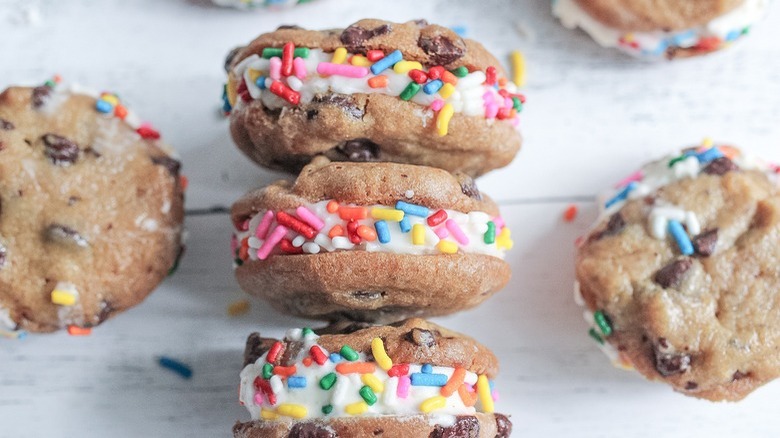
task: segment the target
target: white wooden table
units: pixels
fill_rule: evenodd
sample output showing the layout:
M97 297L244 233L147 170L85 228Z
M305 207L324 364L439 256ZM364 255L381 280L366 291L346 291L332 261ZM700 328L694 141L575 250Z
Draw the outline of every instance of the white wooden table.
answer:
M18 83L38 83L58 72L68 81L119 92L143 116L154 122L181 153L190 185L187 200L189 210L228 205L246 190L282 176L256 168L234 148L218 111L223 59L229 49L279 25L295 23L312 28L340 27L366 16L402 21L422 17L447 26L462 25L503 59L513 49L522 49L528 58L528 101L523 121L526 144L514 164L480 179L481 189L500 201L517 243L508 258L515 272L508 287L483 307L438 321L473 336L493 348L502 361L500 410L512 415L517 436L659 437L682 436L777 436L780 431L776 402L780 397L780 383L767 385L739 404L716 404L690 399L632 373L613 369L586 334L586 325L571 297L573 241L597 215L591 197L645 161L677 147L697 142L708 135L780 161L780 46L780 11L775 10L745 41L727 52L696 60L656 64L635 61L596 47L585 35L560 28L550 15L548 0L487 1L325 0L289 11L245 13L211 7L205 0L0 0L0 87ZM74 338L61 333L0 342L0 437L118 437L229 436L233 421L248 419L236 395L244 339L252 330L275 336L308 322L276 313L257 300L248 315L228 318L225 306L243 296L233 278L228 250L230 223L226 214L189 215L190 242L180 270L143 304L97 328L89 338ZM156 366L157 355L173 356L193 366L195 376L189 381ZM562 223L561 213L573 201L581 210L574 224ZM518 25L531 36L518 34Z

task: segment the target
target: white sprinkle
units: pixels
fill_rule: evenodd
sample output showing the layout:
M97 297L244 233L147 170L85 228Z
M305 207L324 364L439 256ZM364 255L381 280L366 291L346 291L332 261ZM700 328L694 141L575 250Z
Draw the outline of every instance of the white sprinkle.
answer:
M582 295L579 281L575 281L573 287L573 294L575 303L580 306L584 306L586 304Z
M404 195L407 199L412 199L414 196L414 191L412 190L407 190Z
M383 402L389 406L393 406L397 404L397 389L399 378L397 377L392 377L385 381L385 385L383 395Z
M347 237L341 236L335 236L332 240L333 245L337 249L350 249L354 247L354 245Z
M288 86L293 90L296 91L300 91L303 85L302 81L298 78L294 76L289 76L287 79Z
M303 252L311 254L315 254L319 253L321 249L319 245L313 242L308 242L303 245Z
M488 214L484 212L473 211L468 213L468 217L470 222L475 223L484 223L486 224L490 219L489 215Z
M292 245L295 247L301 247L305 242L305 237L300 235L298 236L296 236L292 241Z
M265 80L265 85L266 89L270 89L270 88L274 81L272 78L268 77Z
M277 375L273 375L275 376L272 376L269 382L272 390L275 394L277 394L281 393L284 389L284 385L281 380L281 378Z
M333 389L331 400L331 404L336 406L343 405L350 387L350 383L347 376L339 376Z
M329 252L331 252L336 249L335 248L332 243L330 238L329 238L325 235L320 233L315 237L314 242L322 248Z
M248 238L248 246L251 248L255 249L259 249L262 245L262 241L256 237L252 236Z
M701 233L701 227L697 217L695 213L688 211L686 215L685 221L688 233L693 236L695 236Z

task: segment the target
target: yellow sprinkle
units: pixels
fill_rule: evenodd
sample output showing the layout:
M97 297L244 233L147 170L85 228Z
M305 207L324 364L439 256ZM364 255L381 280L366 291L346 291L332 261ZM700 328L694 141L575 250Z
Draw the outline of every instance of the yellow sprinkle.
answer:
M707 148L711 148L713 146L714 142L712 138L708 137L706 138L704 138L701 145Z
M387 221L400 222L403 218L405 213L401 210L385 208L379 208L375 207L371 209L371 214L374 219L389 220Z
M365 56L359 55L355 55L351 57L350 63L355 66L366 67L370 67L373 63L366 58Z
M344 407L345 412L350 415L359 415L365 413L368 409L368 404L364 401L360 401L348 405Z
M277 414L298 419L302 419L306 417L308 413L306 406L295 404L280 404L277 409Z
M76 296L72 291L66 290L60 290L56 289L51 292L51 302L54 304L64 306L71 306L75 305L76 301Z
M278 419L279 415L275 412L271 410L264 408L262 408L260 414L261 418L267 420L274 420Z
M441 252L447 254L452 254L457 253L458 249L457 244L451 241L445 240L440 240L437 245L437 249Z
M444 99L448 99L452 94L455 90L455 88L452 84L448 83L446 83L440 88L439 93L439 95Z
M488 413L494 413L494 404L488 380L485 375L479 375L477 382L477 391L482 407L483 412Z
M511 232L508 227L504 227L501 232L496 238L496 243L497 247L509 250L513 248L513 242L511 238Z
M513 73L513 82L519 87L523 87L525 84L525 61L524 57L522 53L518 51L512 51L510 57Z
M380 393L384 391L384 385L378 377L373 374L363 374L361 377L362 382L366 385L371 388L374 393Z
M395 64L393 68L394 71L399 74L404 74L408 73L411 69L417 69L422 70L422 64L418 62L414 61L406 61L402 60Z
M253 84L257 82L257 78L261 76L263 72L259 70L251 69L248 70L248 75L250 80Z
M114 95L105 93L107 94L105 94L101 95L101 99L109 103L114 106L116 106L119 102L118 98Z
M628 33L623 36L624 41L629 43L634 41L634 37L633 33Z
M412 228L412 241L414 245L424 245L425 241L425 228L423 224L414 224Z
M435 410L441 409L445 407L447 399L444 396L438 395L427 399L421 403L419 409L424 413L429 413Z
M343 64L346 60L347 55L347 51L345 47L340 47L335 50L332 58L331 63L336 64Z
M228 100L231 106L235 106L237 98L237 85L234 78L232 74L229 74L228 77L227 88L227 92Z
M450 120L454 113L454 109L451 104L447 103L442 108L439 112L437 117L436 124L438 131L439 136L447 136Z
M373 338L371 346L372 348L372 354L379 367L386 371L393 367L393 362L386 352L384 344L381 338Z
M232 303L227 307L227 312L229 316L239 316L247 313L250 309L250 302L244 298L243 300L239 300Z

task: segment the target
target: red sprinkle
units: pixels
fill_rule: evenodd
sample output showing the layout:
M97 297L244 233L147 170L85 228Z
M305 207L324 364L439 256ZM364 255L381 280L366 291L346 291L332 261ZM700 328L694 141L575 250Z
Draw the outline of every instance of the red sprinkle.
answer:
M443 74L445 70L443 66L434 66L429 69L428 73L428 77L432 80L441 79Z
M241 83L239 85L236 91L240 98L241 97L243 101L248 102L252 100L246 84L245 80L242 79Z
M577 206L572 204L572 205L567 206L569 207L565 210L563 217L564 221L568 222L572 222L576 217L577 216L578 210Z
M274 343L274 344L268 352L266 359L267 362L272 364L276 362L280 354L284 348L284 344L278 341Z
M448 217L446 211L442 210L438 210L437 212L427 218L427 222L429 226L433 227L438 225L444 222Z
M291 42L287 42L283 47L282 51L282 55L281 74L284 76L291 76L293 72L293 61L295 45Z
M87 336L91 334L91 328L84 328L73 325L69 325L67 329L68 334L72 336Z
M319 365L323 365L329 359L324 353L320 347L314 344L310 349L310 354L315 362Z
M369 50L366 55L367 59L372 62L375 62L385 57L384 51L380 50Z
M282 239L280 243L280 249L284 252L290 254L302 254L304 250L300 247L295 247L289 239Z
M409 371L409 364L399 364L391 367L387 372L389 377L398 377L406 375L408 375Z
M309 239L313 239L317 234L316 230L311 227L303 222L292 216L282 211L278 211L276 216L277 222L281 225L285 226L302 235Z
M347 225L347 232L349 240L354 244L360 244L361 240L360 236L356 233L359 225L356 221L350 221Z
M492 85L496 84L497 80L497 71L495 67L491 66L486 69L486 84L491 85Z
M279 81L275 81L271 84L270 91L284 99L290 103L294 105L298 105L300 101L300 94L290 88L286 85Z
M511 108L508 108L504 107L499 109L496 118L500 120L502 120L510 118L511 114Z
M274 394L269 382L265 380L258 376L254 381L254 386L256 391L262 391L262 392L268 400L271 405L275 405L277 401L276 395Z
M304 357L302 361L303 365L308 368L309 367L312 365L312 358L310 357Z
M123 120L125 119L128 113L127 109L123 106L121 104L117 104L114 110L114 115L120 119Z
M137 133L144 139L157 140L161 137L159 132L148 126L142 126L137 129Z
M427 74L421 70L417 69L413 69L408 72L408 76L415 82L419 84L423 84L427 82L428 78Z

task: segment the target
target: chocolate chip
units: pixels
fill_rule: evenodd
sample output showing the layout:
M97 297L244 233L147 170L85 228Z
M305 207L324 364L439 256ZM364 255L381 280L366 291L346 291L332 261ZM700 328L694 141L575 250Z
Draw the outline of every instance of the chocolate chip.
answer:
M41 86L33 88L32 93L32 101L33 107L37 108L42 106L48 98L52 90L52 88L48 86Z
M81 198L77 196L70 196L67 203L68 206L72 206L77 203L81 201Z
M383 298L387 293L380 291L354 291L350 294L354 297L363 300L375 300Z
M390 25L385 24L371 30L369 30L353 24L343 31L340 36L340 40L350 52L363 52L364 47L363 46L366 41L372 38L389 33L391 29Z
M307 120L313 120L316 116L320 112L314 109L310 109L306 111Z
M464 174L459 173L455 175L458 180L461 187L462 193L474 199L481 201L482 197L480 192L474 180L471 176Z
M718 240L718 227L704 232L695 237L692 241L695 250L697 254L707 257L713 254L716 248Z
M75 245L79 247L86 247L90 244L84 237L71 227L61 224L56 224L56 223L48 226L45 231L45 235L47 239L53 242L71 245Z
M434 430L429 434L429 438L478 438L480 435L480 424L478 419L474 416L458 416L452 426L444 427L440 425L436 425Z
M418 41L418 45L430 58L433 65L448 65L464 56L465 52L465 44L460 40L457 44L446 36L442 35L429 36L425 35L421 35Z
M511 435L512 429L512 423L505 415L496 413L498 414L494 414L496 421L497 431L496 438L507 438Z
M431 331L423 329L415 328L406 334L406 340L419 346L431 347L435 345L436 343L435 335Z
M739 167L728 158L726 157L720 157L710 162L703 170L704 173L714 175L723 175L728 172L733 171L739 170Z
M295 341L288 341L281 356L279 363L282 366L290 366L294 364L300 351L302 350L304 346L303 342Z
M691 359L690 355L686 354L673 352L664 338L659 339L659 343L654 349L655 363L655 368L662 376L666 377L684 373L690 369ZM663 339L663 343L660 342Z
M270 338L264 338L258 333L254 331L247 339L244 354L244 366L254 363L268 351L274 344L277 340Z
M299 26L295 25L279 25L281 26L277 27L277 30L288 30L286 29L296 30L303 29Z
M735 371L732 377L732 381L734 381L741 380L750 376L750 373L744 373L738 370L736 371Z
M45 147L45 155L51 160L53 164L63 166L68 166L76 162L79 158L80 150L76 143L64 137L50 133L49 132L42 137Z
M232 63L236 56L242 49L242 47L236 47L231 50L228 54L225 59L224 66L224 70L229 73L230 72Z
M675 288L680 285L687 272L692 266L692 260L688 258L684 258L673 261L658 271L654 277L654 281L662 287L665 288Z
M98 315L99 324L105 321L117 310L113 308L109 302L105 301L101 302L102 307Z
M168 156L155 156L150 158L155 165L160 165L166 168L171 176L177 177L179 175L181 164L179 161Z
M337 438L336 432L322 425L310 422L305 422L303 423L296 423L291 429L288 435L288 438Z
M417 26L421 28L426 27L430 24L429 23L426 19L417 19L413 21Z
M615 235L619 233L625 228L626 224L620 212L612 214L606 226L602 231L592 234L588 240L591 241L596 241L601 239L605 237Z
M7 249L4 245L0 244L0 268L2 268L5 266L7 259Z
M15 129L15 125L11 122L7 120L0 118L0 130L5 130L7 131Z
M698 384L696 382L692 381L688 381L686 384L685 389L690 391L698 388Z
M312 102L336 106L340 108L348 115L355 119L362 119L365 113L362 108L359 107L352 96L341 94L327 94L325 95L315 95Z
M347 160L355 162L364 162L375 161L380 158L380 146L367 139L352 139L337 147L336 149L347 158Z

